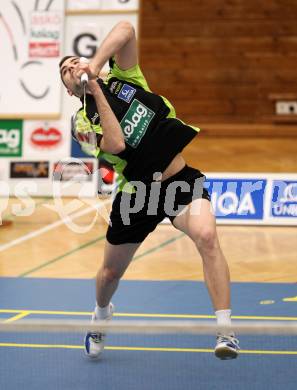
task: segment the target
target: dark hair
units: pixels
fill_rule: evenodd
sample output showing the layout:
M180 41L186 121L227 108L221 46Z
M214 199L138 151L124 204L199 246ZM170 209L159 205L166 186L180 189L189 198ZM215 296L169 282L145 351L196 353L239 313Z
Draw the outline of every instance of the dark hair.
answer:
M73 57L77 57L74 55L68 55L64 56L60 61L59 64L59 68L61 68L62 64L68 59Z

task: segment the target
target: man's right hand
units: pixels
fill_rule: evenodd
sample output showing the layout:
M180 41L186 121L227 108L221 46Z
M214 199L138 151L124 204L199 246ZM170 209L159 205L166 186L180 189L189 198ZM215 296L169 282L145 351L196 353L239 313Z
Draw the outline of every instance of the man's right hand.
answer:
M78 70L77 74L80 78L83 73L87 73L89 80L94 80L98 77L98 73L99 73L95 68L93 64L91 62L90 64L81 62L81 63L78 64Z

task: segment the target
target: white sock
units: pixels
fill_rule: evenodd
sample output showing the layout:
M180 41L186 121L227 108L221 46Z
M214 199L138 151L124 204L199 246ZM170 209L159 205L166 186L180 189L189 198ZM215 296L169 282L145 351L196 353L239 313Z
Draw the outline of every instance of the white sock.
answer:
M101 320L103 320L110 316L110 305L109 303L106 307L100 308L96 303L95 312L96 319Z
M218 327L230 326L231 324L231 310L229 309L225 309L227 310L219 310L215 312L216 317L217 319L217 323Z

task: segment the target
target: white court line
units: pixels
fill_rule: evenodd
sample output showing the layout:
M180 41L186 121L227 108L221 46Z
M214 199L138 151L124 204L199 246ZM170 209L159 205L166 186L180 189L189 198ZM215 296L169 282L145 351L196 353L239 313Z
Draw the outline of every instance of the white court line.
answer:
M46 226L40 229L39 229L13 240L6 244L0 245L0 252L2 252L10 248L18 245L26 241L36 237L51 230L52 230L70 220L68 219L72 220L87 214L95 210L99 210L102 207L111 202L110 198L109 200L101 201L99 204L92 207L89 207L76 213L70 215L53 223Z

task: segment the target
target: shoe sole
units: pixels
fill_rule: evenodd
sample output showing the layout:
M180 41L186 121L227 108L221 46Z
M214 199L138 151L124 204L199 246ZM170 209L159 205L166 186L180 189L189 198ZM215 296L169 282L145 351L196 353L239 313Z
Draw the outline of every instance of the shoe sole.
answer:
M100 354L95 356L96 355L92 356L94 355L89 355L85 350L85 355L87 359L94 361L100 360L101 358L101 352Z
M84 343L84 348L85 356L92 360L98 360L100 359L103 352L104 352L105 344L104 342L103 347L101 351L96 355L89 354L87 351L86 344L86 338L85 336Z
M234 359L238 357L238 352L234 349L229 348L225 347L222 347L215 350L215 356L222 360L229 360Z

